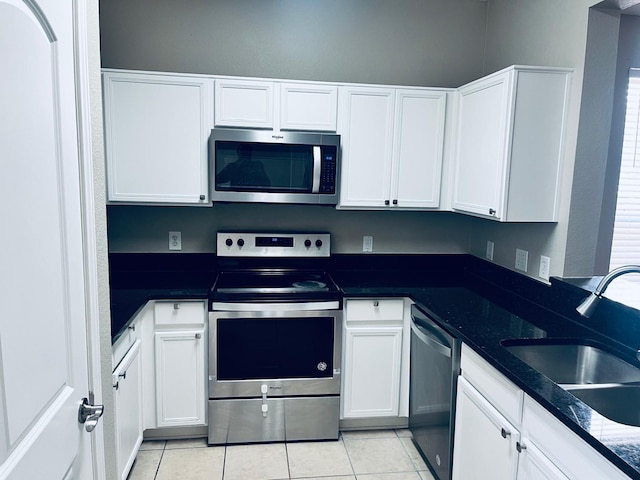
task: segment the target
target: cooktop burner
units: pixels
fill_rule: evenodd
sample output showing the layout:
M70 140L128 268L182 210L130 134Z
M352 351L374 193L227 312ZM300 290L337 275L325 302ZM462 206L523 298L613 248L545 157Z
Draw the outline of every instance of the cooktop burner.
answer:
M217 253L221 270L210 292L210 301L221 302L302 302L341 299L342 293L325 270L330 250L330 234L292 233L281 234L273 233L224 233L218 232Z

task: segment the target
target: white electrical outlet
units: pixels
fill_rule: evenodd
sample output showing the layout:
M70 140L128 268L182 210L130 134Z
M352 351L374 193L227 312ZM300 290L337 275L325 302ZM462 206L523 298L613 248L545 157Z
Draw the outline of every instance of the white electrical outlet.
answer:
M486 259L493 261L494 255L494 242L488 240L486 246Z
M373 236L363 236L363 252L372 252L373 250Z
M181 240L181 232L177 231L172 231L174 232L169 232L169 250L180 250L182 249Z
M541 254L540 260L539 273L539 277L544 279L548 281L549 280L550 270L550 257L545 256Z
M527 271L528 257L528 251L520 249L516 249L515 269L525 272Z

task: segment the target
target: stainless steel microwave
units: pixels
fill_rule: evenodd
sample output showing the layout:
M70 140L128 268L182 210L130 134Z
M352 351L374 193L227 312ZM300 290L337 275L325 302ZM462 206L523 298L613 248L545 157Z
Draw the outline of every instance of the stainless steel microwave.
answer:
M215 202L250 202L312 204L333 205L338 204L340 164L340 136L336 134L268 131L216 128L211 131L209 143L211 199Z

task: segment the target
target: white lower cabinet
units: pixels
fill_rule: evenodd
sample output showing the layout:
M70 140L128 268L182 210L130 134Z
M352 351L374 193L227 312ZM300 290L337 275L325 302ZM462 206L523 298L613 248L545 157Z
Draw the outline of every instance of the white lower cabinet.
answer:
M113 372L114 399L115 415L114 419L116 435L116 455L118 478L122 480L126 480L135 459L143 438L142 417L142 400L141 357L140 352L141 340L137 339L120 362Z
M207 362L206 305L205 301L174 301L158 300L153 304L153 326L148 331L148 342L153 345L153 357L147 358L151 368L146 372L150 378L145 381L148 393L145 416L147 428L158 428L183 426L206 425L206 366Z
M571 480L596 479L621 480L629 478L563 424L536 401L526 395L467 346L463 345L461 363L462 374L459 378L457 395L452 480L508 480Z
M343 330L343 347L341 409L341 419L372 419L408 416L409 349L408 320L408 311L410 304L400 297L388 299L346 299L345 304L345 318Z
M205 388L204 379L205 357L205 341L204 328L191 330L177 331L161 331L155 333L155 359L157 427L196 425L205 425Z
M581 480L586 478L616 480L621 480L630 478L597 452L532 398L525 396L523 414L523 436L522 443L523 447L518 479L534 480L541 479Z
M459 377L458 384L455 430L455 443L452 476L453 480L476 479L509 480L515 479L518 458L516 448L520 434L517 428L513 425L468 382L463 377Z
M537 446L531 442L523 443L526 448L522 450L519 456L518 471L518 480L568 480L567 476L563 474L561 470L545 456Z
M345 346L345 361L344 380L345 388L343 392L344 412L344 418L357 417L368 417L397 416L399 412L400 371L402 346L402 326L377 328L373 327L355 328L346 327Z

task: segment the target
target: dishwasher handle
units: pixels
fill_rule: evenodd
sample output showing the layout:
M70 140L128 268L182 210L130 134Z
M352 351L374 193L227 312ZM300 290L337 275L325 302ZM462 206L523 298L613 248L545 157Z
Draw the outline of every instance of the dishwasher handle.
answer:
M412 316L411 329L418 339L440 354L449 358L452 356L452 350L451 346L445 345L439 337L438 339L439 328L433 324L431 320L420 312L412 309ZM422 320L423 325L420 325L416 322L416 318Z

